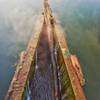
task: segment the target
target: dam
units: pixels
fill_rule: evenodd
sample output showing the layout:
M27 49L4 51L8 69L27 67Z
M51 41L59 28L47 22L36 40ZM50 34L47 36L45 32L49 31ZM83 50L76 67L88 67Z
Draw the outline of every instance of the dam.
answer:
M71 54L68 48L67 42L65 39L64 33L61 32L63 31L60 31L59 25L57 25L56 21L53 15L52 11L48 2L48 0L44 0L44 6L42 14L42 21L37 33L33 34L28 45L27 49L21 53L20 58L17 65L16 70L10 85L6 97L5 95L5 100L86 100L86 98L82 87L84 86L85 82L81 67L77 58L76 55Z

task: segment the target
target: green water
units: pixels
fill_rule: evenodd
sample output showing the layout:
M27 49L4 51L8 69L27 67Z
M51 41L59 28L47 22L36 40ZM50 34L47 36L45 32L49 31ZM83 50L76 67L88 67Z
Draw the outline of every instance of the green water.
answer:
M38 18L39 14L41 10L40 10L42 6L42 2L34 0L29 0L31 1L25 0L0 0L0 100L3 100L5 96L12 78L15 70L15 64L17 61L22 50L26 50L24 49L26 48L31 35L34 31L35 27L35 24ZM39 2L41 3L38 3Z
M71 52L77 55L82 66L82 67L86 81L86 84L84 88L87 99L88 100L100 100L100 1L98 0L55 0L57 1L50 4L53 5L53 8L55 12L55 14L60 21L59 23L60 23L65 31L66 38L68 42L69 47ZM54 6L56 2L56 4L55 8Z
M50 0L50 3L55 15L59 21L58 21L62 26L65 32L66 37L71 52L77 55L80 61L85 76L86 82L86 84L84 88L85 93L87 97L87 100L100 100L100 74L99 76L100 70L100 59L99 61L100 55L100 0L55 0ZM3 100L4 96L5 95L11 80L14 73L15 69L14 65L17 59L20 52L25 49L29 39L34 29L34 26L41 8L42 8L42 0L29 0L31 1L25 0L10 0L12 1L4 0L0 0L0 100Z

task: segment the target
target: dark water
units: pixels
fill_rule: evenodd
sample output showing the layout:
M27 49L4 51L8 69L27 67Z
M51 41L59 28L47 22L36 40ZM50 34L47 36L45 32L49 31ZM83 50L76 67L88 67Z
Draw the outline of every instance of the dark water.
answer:
M60 20L59 23L63 26L69 46L71 52L77 55L79 59L83 69L86 80L85 92L87 97L87 100L100 100L100 74L99 76L100 70L100 59L99 61L100 55L100 0L55 0L50 0L51 5L53 9L55 16ZM32 33L34 29L35 23L40 12L42 7L42 0L9 0L11 1L5 0L0 0L0 100L3 100L4 96L5 95L12 77L14 73L15 69L14 65L17 59L20 52L25 49L25 48Z

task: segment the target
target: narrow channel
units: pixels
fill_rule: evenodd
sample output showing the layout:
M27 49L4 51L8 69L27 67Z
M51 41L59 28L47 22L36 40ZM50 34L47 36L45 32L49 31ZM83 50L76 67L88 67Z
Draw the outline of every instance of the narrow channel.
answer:
M44 23L43 27L39 42L36 53L37 54L36 61L37 61L35 67L35 71L34 76L33 78L30 86L32 95L32 99L37 100L54 100L54 91L53 84L54 84L53 80L53 76L52 63L50 53L49 43L47 33L46 26Z

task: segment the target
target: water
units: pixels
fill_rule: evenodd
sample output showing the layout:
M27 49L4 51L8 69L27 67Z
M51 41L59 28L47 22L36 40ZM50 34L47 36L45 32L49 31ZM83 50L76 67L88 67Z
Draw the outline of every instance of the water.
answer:
M100 100L100 77L99 73L100 67L100 60L99 62L100 54L100 5L100 1L98 0L50 0L51 5L53 9L55 16L60 20L59 23L63 26L69 46L71 52L77 55L79 59L83 69L86 80L86 85L84 89L87 97L87 100ZM34 29L34 23L37 19L37 17L41 10L40 10L42 6L42 0L9 0L11 1L5 0L0 0L0 100L3 100L4 96L5 95L13 75L15 70L14 64L15 64L17 59L20 52L25 49L29 39Z
M31 1L25 0L0 0L0 100L3 100L6 93L8 89L8 87L13 76L15 69L15 63L17 62L20 52L25 49L28 42L32 33L33 31L34 33L34 27L38 16L40 12L40 9L42 6L41 2L38 0L38 2L35 0L29 0ZM38 3L39 2L41 3Z
M56 13L55 14L58 18L61 21L58 23L61 23L65 31L66 36L69 46L71 52L77 55L79 59L82 66L83 71L85 76L86 82L85 91L87 98L87 100L100 100L100 63L100 26L100 1L98 0L56 0L56 5L55 3L55 2L51 2L53 6L53 8ZM55 4L56 6L54 7Z

